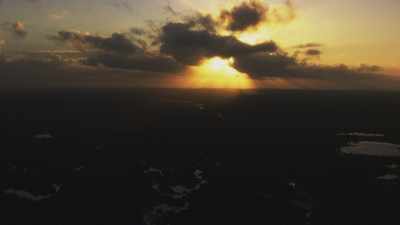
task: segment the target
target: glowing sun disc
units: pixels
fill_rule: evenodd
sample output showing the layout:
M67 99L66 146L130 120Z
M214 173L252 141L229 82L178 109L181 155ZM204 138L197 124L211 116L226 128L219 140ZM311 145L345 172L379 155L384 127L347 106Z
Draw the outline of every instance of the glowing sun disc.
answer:
M250 89L254 87L253 82L248 76L248 75L240 72L233 68L234 60L233 58L229 59L225 59L218 57L214 57L204 61L201 65L197 66L191 68L188 75L188 79L186 81L186 85L195 88L218 88L241 89Z

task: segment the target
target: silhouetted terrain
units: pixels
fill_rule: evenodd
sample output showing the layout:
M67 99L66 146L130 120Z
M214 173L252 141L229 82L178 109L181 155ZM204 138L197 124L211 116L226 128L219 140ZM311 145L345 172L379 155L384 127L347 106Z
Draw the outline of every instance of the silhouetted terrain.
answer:
M3 207L2 217L17 224L241 224L329 224L348 225L371 224L398 224L400 159L397 155L400 142L399 122L400 106L400 92L326 91L275 91L269 90L243 91L163 89L74 89L76 90L4 91L0 93L0 146L1 168L0 203ZM387 155L379 154L379 145Z

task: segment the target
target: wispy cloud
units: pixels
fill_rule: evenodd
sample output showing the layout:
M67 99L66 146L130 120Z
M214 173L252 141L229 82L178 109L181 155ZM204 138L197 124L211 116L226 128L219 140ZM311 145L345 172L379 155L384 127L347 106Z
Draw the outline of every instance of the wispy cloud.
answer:
M125 54L135 53L141 50L137 45L130 41L126 35L119 33L113 33L110 37L106 37L95 35L89 33L85 33L70 31L61 31L57 33L59 34L49 36L48 38L55 41L70 43L76 48L80 50L84 51L88 48L92 47L93 48L107 51L111 51L116 53Z
M129 0L107 0L107 3L111 5L112 6L113 6L118 9L121 9L126 10L130 12L133 11L133 6Z
M294 46L293 47L293 48L300 49L314 48L318 48L323 47L323 44L319 43L311 42L310 43L302 44Z
M67 10L63 10L59 11L55 11L51 13L48 15L49 19L54 20L61 20L68 16L69 14L70 16L70 12Z

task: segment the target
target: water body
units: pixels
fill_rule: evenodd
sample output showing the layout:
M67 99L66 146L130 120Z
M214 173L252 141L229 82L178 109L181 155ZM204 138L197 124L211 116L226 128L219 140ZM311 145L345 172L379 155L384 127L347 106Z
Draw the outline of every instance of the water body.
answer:
M358 143L354 143L349 146L344 147L340 150L345 154L360 155L374 156L383 157L400 157L400 145L392 144L393 143L377 142L363 141Z

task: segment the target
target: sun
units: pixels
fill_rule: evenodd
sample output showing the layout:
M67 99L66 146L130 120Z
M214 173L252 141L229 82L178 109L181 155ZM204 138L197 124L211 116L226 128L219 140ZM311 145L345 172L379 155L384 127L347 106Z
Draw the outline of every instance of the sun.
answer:
M239 72L233 67L234 63L234 58L224 59L220 57L214 57L209 59L205 60L198 66L194 66L190 68L186 77L184 84L186 87L197 88L215 88L238 89L250 89L254 87L253 82L247 74Z
M240 75L240 72L233 68L232 66L234 62L233 58L227 59L223 59L219 57L215 57L208 60L207 60L200 66L203 71L204 69L204 72L213 73L214 75L231 76L235 76Z

